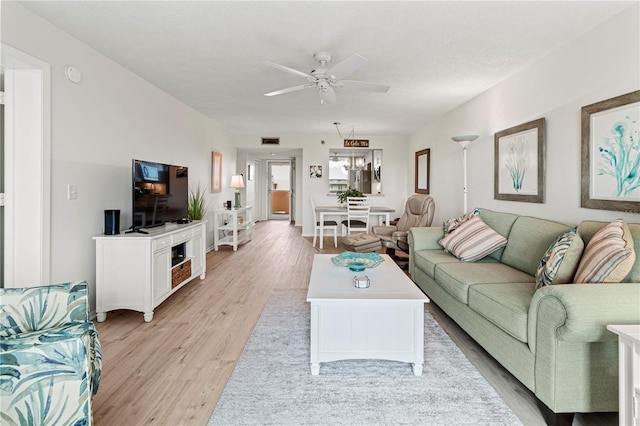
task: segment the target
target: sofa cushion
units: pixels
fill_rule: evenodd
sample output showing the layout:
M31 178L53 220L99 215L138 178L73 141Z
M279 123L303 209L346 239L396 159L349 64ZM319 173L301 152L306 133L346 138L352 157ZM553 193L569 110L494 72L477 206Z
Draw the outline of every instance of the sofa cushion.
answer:
M551 245L547 251L543 256L536 272L536 288L553 284L563 284L572 282L584 248L584 243L581 238L577 233L575 228L560 235Z
M510 233L507 245L504 250L501 262L534 276L540 261L551 244L559 235L572 229L569 225L543 219L521 216L514 223Z
M506 238L508 238L512 227L518 217L519 216L511 213L497 212L486 209L480 209L480 216L487 225ZM500 261L504 248L501 248L489 256L499 261Z
M469 292L469 307L506 332L523 343L527 343L528 311L535 289L535 284L530 282L523 283L491 284L477 284L470 287Z
M621 220L616 220L605 226L593 236L587 245L575 276L575 282L583 283L621 282L631 270L635 261L635 255L633 243L629 227Z
M496 232L484 223L477 215L462 224L453 232L446 235L440 242L445 249L464 262L473 262L487 256L507 244L506 238Z
M460 302L467 304L469 287L476 284L489 283L518 283L522 282L535 283L534 277L503 264L499 263L486 262L480 263L442 263L437 265L435 269L435 280L443 289Z
M460 261L450 253L442 250L422 250L415 253L414 257L415 267L426 273L429 277L434 278L435 274L435 267L441 263L459 263Z

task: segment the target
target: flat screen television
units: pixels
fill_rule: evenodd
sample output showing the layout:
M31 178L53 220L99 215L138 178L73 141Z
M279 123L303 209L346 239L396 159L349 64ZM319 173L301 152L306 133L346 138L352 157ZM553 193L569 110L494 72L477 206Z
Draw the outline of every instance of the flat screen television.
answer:
M188 168L179 166L133 159L132 164L132 199L133 207L132 211L133 219L132 231L138 231L143 228L149 228L162 225L168 222L176 222L188 218Z

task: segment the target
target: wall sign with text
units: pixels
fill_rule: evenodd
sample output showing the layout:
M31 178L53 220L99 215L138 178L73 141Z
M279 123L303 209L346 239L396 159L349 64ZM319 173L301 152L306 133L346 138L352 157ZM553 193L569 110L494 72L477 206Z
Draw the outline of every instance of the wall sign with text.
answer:
M363 139L344 139L344 147L357 147L368 148L369 146L369 140Z

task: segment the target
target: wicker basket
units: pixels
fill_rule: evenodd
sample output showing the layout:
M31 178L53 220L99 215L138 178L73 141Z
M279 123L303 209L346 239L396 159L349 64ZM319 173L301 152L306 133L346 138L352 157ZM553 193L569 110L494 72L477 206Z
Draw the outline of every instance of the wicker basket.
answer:
M191 277L191 261L190 259L178 266L177 266L172 269L172 288L173 288L181 284L185 281Z

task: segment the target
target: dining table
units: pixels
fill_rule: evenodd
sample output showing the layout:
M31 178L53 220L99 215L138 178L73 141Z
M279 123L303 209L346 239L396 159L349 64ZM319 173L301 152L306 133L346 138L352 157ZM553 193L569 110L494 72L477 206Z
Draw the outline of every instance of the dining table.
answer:
M316 206L315 210L319 217L319 248L323 249L324 223L326 216L337 216L338 218L337 222L340 223L342 216L347 217L347 209L346 205L333 205L329 206ZM370 206L370 216L378 216L379 225L390 223L390 215L395 212L395 209L389 207L377 206Z

